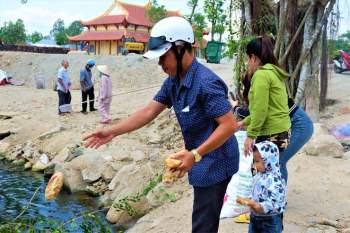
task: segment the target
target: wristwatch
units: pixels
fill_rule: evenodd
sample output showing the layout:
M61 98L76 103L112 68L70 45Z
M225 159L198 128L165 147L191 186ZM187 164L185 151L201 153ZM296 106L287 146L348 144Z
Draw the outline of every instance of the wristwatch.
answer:
M198 151L194 149L192 150L191 151L191 152L193 155L195 159L195 162L197 162L201 161L202 157L198 152Z

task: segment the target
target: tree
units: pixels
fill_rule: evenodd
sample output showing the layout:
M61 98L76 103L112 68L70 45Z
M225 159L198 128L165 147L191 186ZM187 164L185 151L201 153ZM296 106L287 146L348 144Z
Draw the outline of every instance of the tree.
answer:
M189 0L187 4L192 10L191 9L191 13L188 17L188 20L191 24L195 13L195 11L198 5L198 0Z
M223 14L218 18L218 22L214 29L215 33L219 34L219 40L221 43L222 39L222 35L223 35L225 31L226 20L226 16L227 15Z
M214 40L214 34L216 33L217 25L219 20L223 13L223 0L205 0L204 3L204 11L208 19L211 24L211 40Z
M64 25L64 21L61 19L59 19L54 23L53 28L50 32L50 34L55 40L58 45L62 45L68 43L68 38L66 34L65 26Z
M35 43L43 39L43 35L41 33L37 32L33 32L33 33L27 36L27 39L33 43Z
M78 35L83 31L83 27L79 20L72 22L68 28L66 30L66 34L70 36L73 36Z
M147 11L146 14L147 16L153 24L154 24L161 20L162 19L167 17L167 12L164 6L165 5L159 5L157 2L157 0L152 0L151 6L150 7Z
M194 34L198 45L200 50L201 50L202 54L204 54L202 40L203 42L203 33L205 29L206 27L207 29L207 23L205 22L205 18L202 14L198 13L195 13L193 16L192 25L194 30Z
M291 97L294 97L297 103L305 105L305 87L309 85L317 88L319 85L312 84L312 82L317 82L319 73L320 56L321 46L321 35L326 21L330 15L336 0L316 0L318 1L308 0L301 1L295 0L281 0L277 1L269 0L243 0L241 3L241 15L243 24L240 30L241 40L251 36L269 34L275 36L275 54L278 59L280 65L287 70L291 77L288 81L288 91ZM238 72L244 72L244 67L242 65L243 59L236 65L242 67ZM244 50L241 50L237 59L244 56Z
M4 43L9 44L18 44L25 43L26 39L25 28L23 21L20 19L19 18L16 22L16 23L11 22L13 21L5 22L3 27L0 30L0 37Z

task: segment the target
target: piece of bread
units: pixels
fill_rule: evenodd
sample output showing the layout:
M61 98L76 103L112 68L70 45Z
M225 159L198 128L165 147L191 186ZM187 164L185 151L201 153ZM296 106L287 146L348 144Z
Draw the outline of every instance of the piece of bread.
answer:
M250 200L251 199L238 197L237 196L236 201L237 203L241 205L248 205Z
M180 166L182 162L181 160L170 158L172 157L167 157L169 158L165 159L165 163L166 167L174 169Z
M162 182L166 185L170 185L172 184L177 180L178 176L178 175L180 171L173 171L169 168L166 168L165 173L163 175Z
M63 183L64 180L63 173L59 172L55 172L57 173L53 174L48 183L45 190L45 198L50 201L56 198L61 190Z

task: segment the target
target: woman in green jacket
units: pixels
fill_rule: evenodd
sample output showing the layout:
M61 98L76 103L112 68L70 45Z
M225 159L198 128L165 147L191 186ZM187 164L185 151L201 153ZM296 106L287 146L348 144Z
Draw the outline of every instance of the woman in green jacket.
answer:
M249 109L250 115L238 124L247 126L247 137L244 150L246 155L252 151L253 142L260 142L266 140L276 143L281 153L285 149L288 144L289 134L291 123L289 115L288 100L288 95L286 91L285 81L288 75L285 71L278 67L278 63L273 53L273 45L269 37L264 36L256 38L249 42L246 48L246 52L248 56L248 75L252 76L251 85L248 96L249 102Z

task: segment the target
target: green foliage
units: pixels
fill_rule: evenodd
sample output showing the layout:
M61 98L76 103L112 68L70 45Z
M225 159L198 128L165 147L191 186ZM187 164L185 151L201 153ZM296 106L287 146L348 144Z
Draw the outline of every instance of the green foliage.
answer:
M159 175L156 175L156 177L150 180L146 186L141 193L137 193L136 195L132 196L127 196L121 199L117 202L113 204L113 207L118 211L125 211L127 212L129 216L135 216L139 214L139 213L136 209L131 206L132 203L136 203L140 201L142 197L148 196L146 195L157 186L157 184L161 182L162 178L162 174Z
M222 35L224 34L225 30L226 18L227 18L225 14L221 15L218 19L218 24L215 26L214 31L215 33L219 34L220 37L219 38L220 43L222 40Z
M3 42L7 44L18 44L25 43L26 39L25 28L23 21L20 19L18 19L15 23L11 22L13 21L5 22L3 27L1 28L0 29L0 37Z
M67 38L64 22L62 19L59 19L54 23L53 28L50 32L51 36L53 36L55 40L58 45L62 45L68 43L68 36Z
M194 34L197 41L200 49L203 49L202 43L203 37L203 32L206 27L207 29L207 24L205 21L205 17L201 14L199 13L195 13L193 16L192 23L194 30Z
M212 32L212 41L214 38L214 36L216 32L217 27L217 24L219 24L223 14L223 0L205 0L204 3L204 11L206 15L207 18L211 24L212 29L211 34Z
M330 40L328 41L329 59L331 60L340 55L338 51L339 50L343 50L349 52L350 52L350 31L347 32L339 36L337 40Z
M195 11L198 5L198 0L188 0L187 4L190 9L191 7L191 12L189 16L187 16L187 18L190 23L192 23L192 20L195 13Z
M47 218L43 216L39 216L35 218L27 219L23 219L16 221L7 223L0 226L0 233L20 233L24 232L33 233L40 232L63 233L70 232L79 230L79 232L90 233L98 232L105 233L111 233L112 231L102 222L100 218L93 213L87 212L70 220L67 222L63 222L52 219ZM78 219L82 219L81 224L76 224Z
M149 18L151 22L155 24L156 23L162 19L166 17L167 17L167 12L164 6L165 5L159 5L157 2L157 0L152 0L151 5L151 7L147 10L146 14L148 18Z
M37 32L33 32L33 33L27 36L27 40L32 41L30 42L35 43L43 39L43 35L41 33Z
M79 20L72 22L66 30L66 34L70 36L73 36L78 35L83 31L83 27Z

